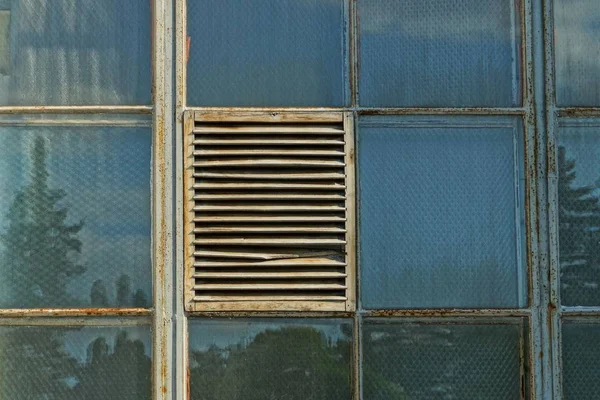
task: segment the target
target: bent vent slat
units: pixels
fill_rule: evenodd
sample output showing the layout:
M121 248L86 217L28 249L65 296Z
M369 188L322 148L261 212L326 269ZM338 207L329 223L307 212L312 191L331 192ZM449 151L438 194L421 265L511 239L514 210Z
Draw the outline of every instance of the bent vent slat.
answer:
M186 120L186 190L187 208L186 237L188 253L186 267L188 271L187 294L189 310L218 310L221 303L226 310L264 309L269 310L314 308L320 310L347 310L347 303L352 296L347 251L349 232L347 224L349 195L347 178L349 154L348 118L341 114L335 118L328 112L322 121L317 113L296 118L292 114L259 113L254 120L248 115L228 120L228 113L198 113L195 120L188 112Z

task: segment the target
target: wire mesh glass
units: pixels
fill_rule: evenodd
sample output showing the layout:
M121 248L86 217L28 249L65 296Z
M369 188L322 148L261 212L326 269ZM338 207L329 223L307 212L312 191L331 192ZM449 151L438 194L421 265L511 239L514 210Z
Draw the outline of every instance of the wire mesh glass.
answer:
M187 31L189 47L189 59L187 63L187 104L198 106L341 106L347 104L347 33L344 0L254 0L250 1L230 0L188 0L187 5Z
M366 319L363 325L363 359L361 363L363 394L363 400L446 399L500 400L511 399L521 399L522 366L526 365L522 345L525 333L522 323L518 319L509 324L481 324L463 325L444 323L408 323L398 319Z
M142 123L142 126L125 127L0 125L0 263L0 308L117 307L150 307L152 298L150 185L151 129Z
M252 319L195 319L191 320L189 344L191 400L257 400L274 399L297 400L348 400L352 399L351 381L352 339L352 320L340 319Z
M0 398L14 400L58 399L63 400L147 400L151 398L151 337L150 328L145 326L127 327L60 327L38 326L0 326Z
M151 13L149 0L60 0L1 0L0 5L0 105L145 105L151 103Z
M359 78L359 102L361 106L376 107L441 107L495 106L504 108L521 104L520 80L521 35L520 30L520 0L458 0L450 1L428 0L359 0L357 4L358 10L360 71Z
M557 156L558 172L558 219L561 303L568 306L600 306L600 136L600 119L564 119L560 121Z
M519 118L505 117L364 117L358 120L358 165L359 177L361 302L364 308L507 308L525 306L527 295L527 270L524 260L524 164L522 128Z

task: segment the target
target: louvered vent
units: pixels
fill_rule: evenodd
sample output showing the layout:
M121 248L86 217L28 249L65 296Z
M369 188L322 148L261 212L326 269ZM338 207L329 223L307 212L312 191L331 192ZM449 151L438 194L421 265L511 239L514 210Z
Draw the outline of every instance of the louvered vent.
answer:
M340 311L351 310L354 306L353 286L354 230L349 222L354 221L354 194L350 186L354 181L352 119L343 113L232 113L197 112L186 115L186 192L188 209L186 224L188 280L187 301L189 311L244 310L323 310Z

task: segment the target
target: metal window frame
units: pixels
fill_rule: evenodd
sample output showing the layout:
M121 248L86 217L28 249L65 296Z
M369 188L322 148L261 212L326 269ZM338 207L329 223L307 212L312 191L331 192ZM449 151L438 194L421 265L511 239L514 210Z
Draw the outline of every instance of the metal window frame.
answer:
M60 120L60 124L88 124L101 125L119 123L112 115L118 114L131 115L146 115L152 117L152 265L153 307L148 309L140 308L70 308L0 309L0 326L142 326L152 327L152 399L157 400L173 399L173 338L174 314L173 263L174 219L173 178L174 174L173 139L174 114L173 109L173 0L145 0L151 3L151 31L147 34L152 43L151 49L152 79L152 105L34 106L0 106L0 116L10 116L43 115L47 117L45 123L52 122L52 117L60 115L77 115L75 120ZM19 125L35 125L37 120L19 120ZM84 119L92 115L106 115L102 120Z
M587 116L600 116L600 107L557 108L555 102L552 9L554 0L521 0L522 50L522 107L504 108L362 108L358 106L358 59L357 0L343 0L349 11L349 83L351 90L351 106L336 108L244 108L190 107L186 106L186 0L147 0L152 2L152 20L153 106L0 106L0 115L45 114L49 116L61 114L106 114L109 121L112 114L141 114L153 116L153 235L153 309L50 309L0 310L0 325L79 325L83 326L152 324L153 338L153 399L186 399L189 395L187 377L188 339L188 316L212 317L349 318L354 319L354 399L360 399L360 381L361 327L364 317L399 317L408 322L423 321L433 318L460 321L498 320L521 317L528 318L530 351L530 399L561 398L560 320L567 317L600 318L600 307L559 308L558 235L556 185L556 126L558 117ZM523 117L525 133L527 191L526 195L529 290L529 308L518 309L360 310L356 312L218 312L188 313L184 310L183 219L183 112L192 110L215 111L351 112L354 119L361 115L515 115ZM359 265L356 274L360 280Z
M209 312L187 313L177 304L177 317L181 322L177 334L177 363L182 372L178 373L178 378L187 374L187 339L186 318L194 316L205 317L279 317L284 318L319 317L350 317L354 319L354 399L361 399L360 380L361 326L364 317L399 317L409 321L423 321L434 318L472 322L487 319L526 318L529 326L529 382L530 394L526 397L531 399L558 398L556 375L557 331L550 323L556 319L552 301L556 292L556 270L549 267L555 245L548 233L549 216L546 204L553 187L548 187L545 132L552 130L546 115L548 90L552 90L548 71L543 67L551 64L553 60L547 49L552 38L550 10L552 0L515 0L514 4L519 5L522 47L521 66L521 106L504 108L491 107L443 108L372 108L358 106L358 71L359 67L357 0L342 0L349 11L349 41L348 58L351 99L350 106L337 108L281 107L202 107L188 106L186 102L186 61L187 55L186 0L175 0L176 8L176 148L177 160L176 203L178 226L182 224L182 175L179 168L182 164L182 115L186 111L303 112L351 112L355 120L362 115L517 115L523 119L526 172L526 256L529 278L529 306L522 309L486 309L360 310L348 313L290 312L267 313L263 312ZM183 285L183 239L178 229L177 236L177 249L176 278L180 297ZM180 398L187 398L187 382L177 382ZM562 114L587 112L600 115L599 108L591 110L559 110ZM360 280L360 264L357 260L357 281ZM357 299L361 285L357 282ZM360 182L356 182L355 191L359 190Z

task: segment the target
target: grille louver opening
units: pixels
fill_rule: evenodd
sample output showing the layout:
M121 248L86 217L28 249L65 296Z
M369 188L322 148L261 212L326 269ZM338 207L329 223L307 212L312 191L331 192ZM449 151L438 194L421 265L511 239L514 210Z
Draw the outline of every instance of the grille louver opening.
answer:
M353 239L353 229L349 231L349 205L353 200L353 192L348 189L348 151L353 148L350 118L342 113L315 114L259 113L239 117L229 113L216 114L196 112L186 118L186 192L188 208L186 226L188 273L188 310L193 311L262 309L267 310L347 310L353 306L353 275L350 270L349 244Z

